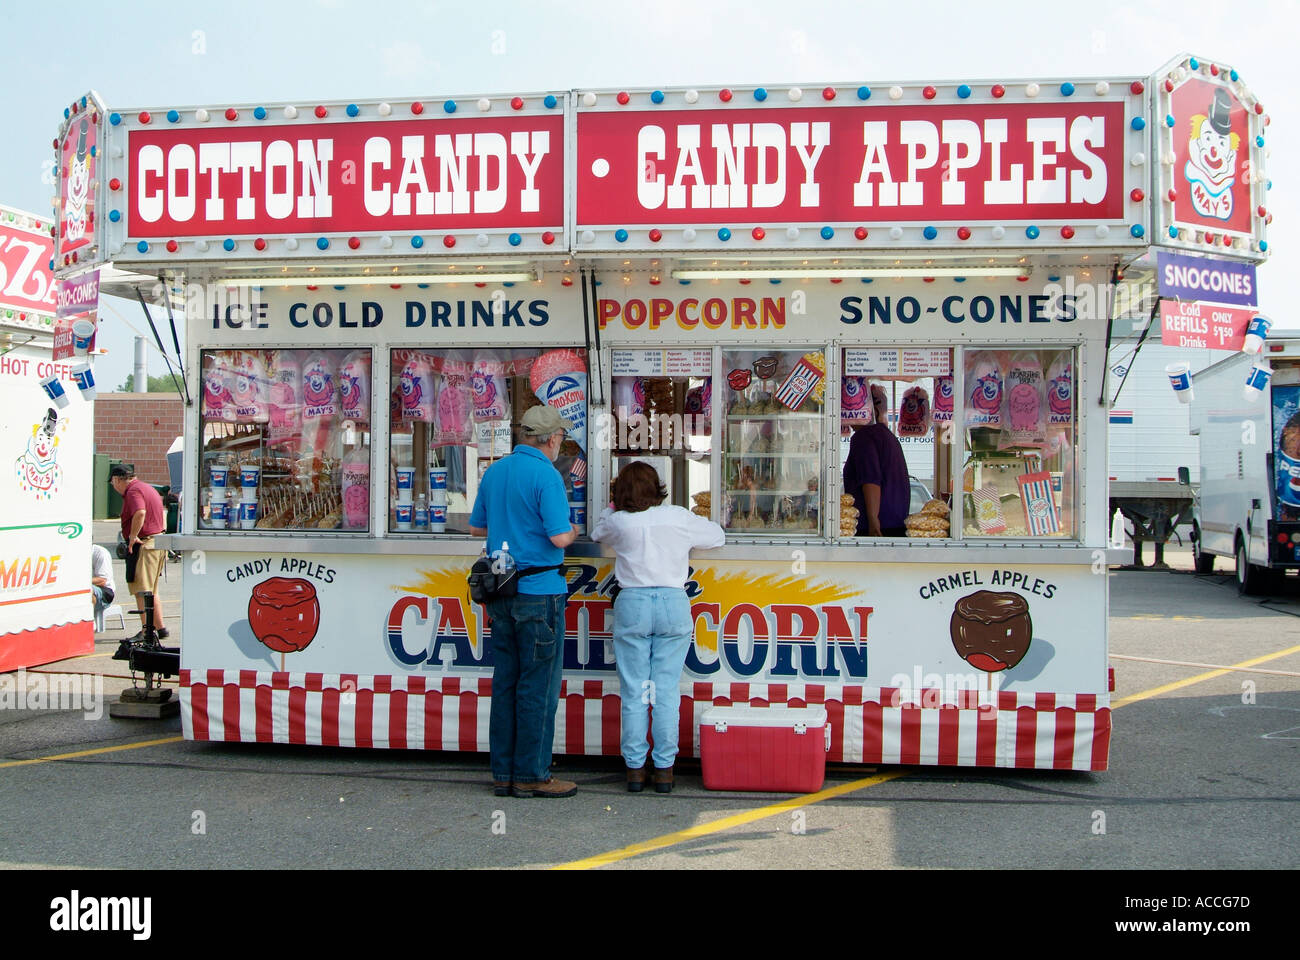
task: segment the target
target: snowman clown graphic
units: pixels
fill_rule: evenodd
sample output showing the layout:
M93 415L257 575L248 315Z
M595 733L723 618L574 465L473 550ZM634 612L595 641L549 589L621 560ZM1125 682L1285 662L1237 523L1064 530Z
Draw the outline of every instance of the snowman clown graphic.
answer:
M1231 131L1231 99L1227 91L1221 88L1216 90L1207 114L1196 114L1192 118L1187 160L1184 167L1184 176L1188 184L1190 200L1197 213L1205 217L1227 221L1232 217L1234 203L1231 189L1235 181L1236 165L1240 135Z
M48 499L59 490L62 478L62 468L57 461L59 440L57 433L66 428L67 420L60 424L57 412L50 407L43 421L33 426L32 433L25 450L15 461L15 471L19 489L34 494L36 499Z

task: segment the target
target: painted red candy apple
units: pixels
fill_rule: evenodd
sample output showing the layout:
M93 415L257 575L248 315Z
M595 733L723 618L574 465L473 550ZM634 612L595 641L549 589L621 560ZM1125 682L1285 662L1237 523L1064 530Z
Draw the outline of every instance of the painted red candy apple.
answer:
M248 607L248 618L252 631L258 640L272 650L282 654L304 650L315 637L320 621L320 608L314 585L306 579L274 577L257 584L253 588Z

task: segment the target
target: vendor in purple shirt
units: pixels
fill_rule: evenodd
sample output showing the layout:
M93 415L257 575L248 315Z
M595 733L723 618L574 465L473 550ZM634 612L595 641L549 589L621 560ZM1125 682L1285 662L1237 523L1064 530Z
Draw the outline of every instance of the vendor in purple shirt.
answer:
M888 537L906 537L905 521L910 503L910 486L909 475L901 444L885 423L879 422L855 429L843 471L844 490L853 496L858 512L857 536Z

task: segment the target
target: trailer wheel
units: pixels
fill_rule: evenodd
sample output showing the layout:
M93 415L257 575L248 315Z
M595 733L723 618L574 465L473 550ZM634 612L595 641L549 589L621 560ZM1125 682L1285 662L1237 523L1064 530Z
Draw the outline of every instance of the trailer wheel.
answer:
M1255 565L1249 563L1246 544L1244 540L1239 538L1236 547L1236 581L1239 594L1244 595L1256 595L1264 591L1267 571Z
M1193 527L1192 540L1194 567L1196 574L1209 574L1213 572L1215 561L1215 555L1202 552L1200 531L1198 527Z

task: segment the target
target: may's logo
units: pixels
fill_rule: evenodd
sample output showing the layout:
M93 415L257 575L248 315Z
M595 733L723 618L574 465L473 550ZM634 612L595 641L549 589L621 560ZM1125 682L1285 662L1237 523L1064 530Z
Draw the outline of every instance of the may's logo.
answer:
M1215 93L1206 113L1192 116L1187 160L1182 173L1189 187L1189 197L1196 212L1203 216L1226 221L1231 219L1234 205L1232 191L1235 180L1240 135L1231 130L1232 101L1228 92L1220 87Z

